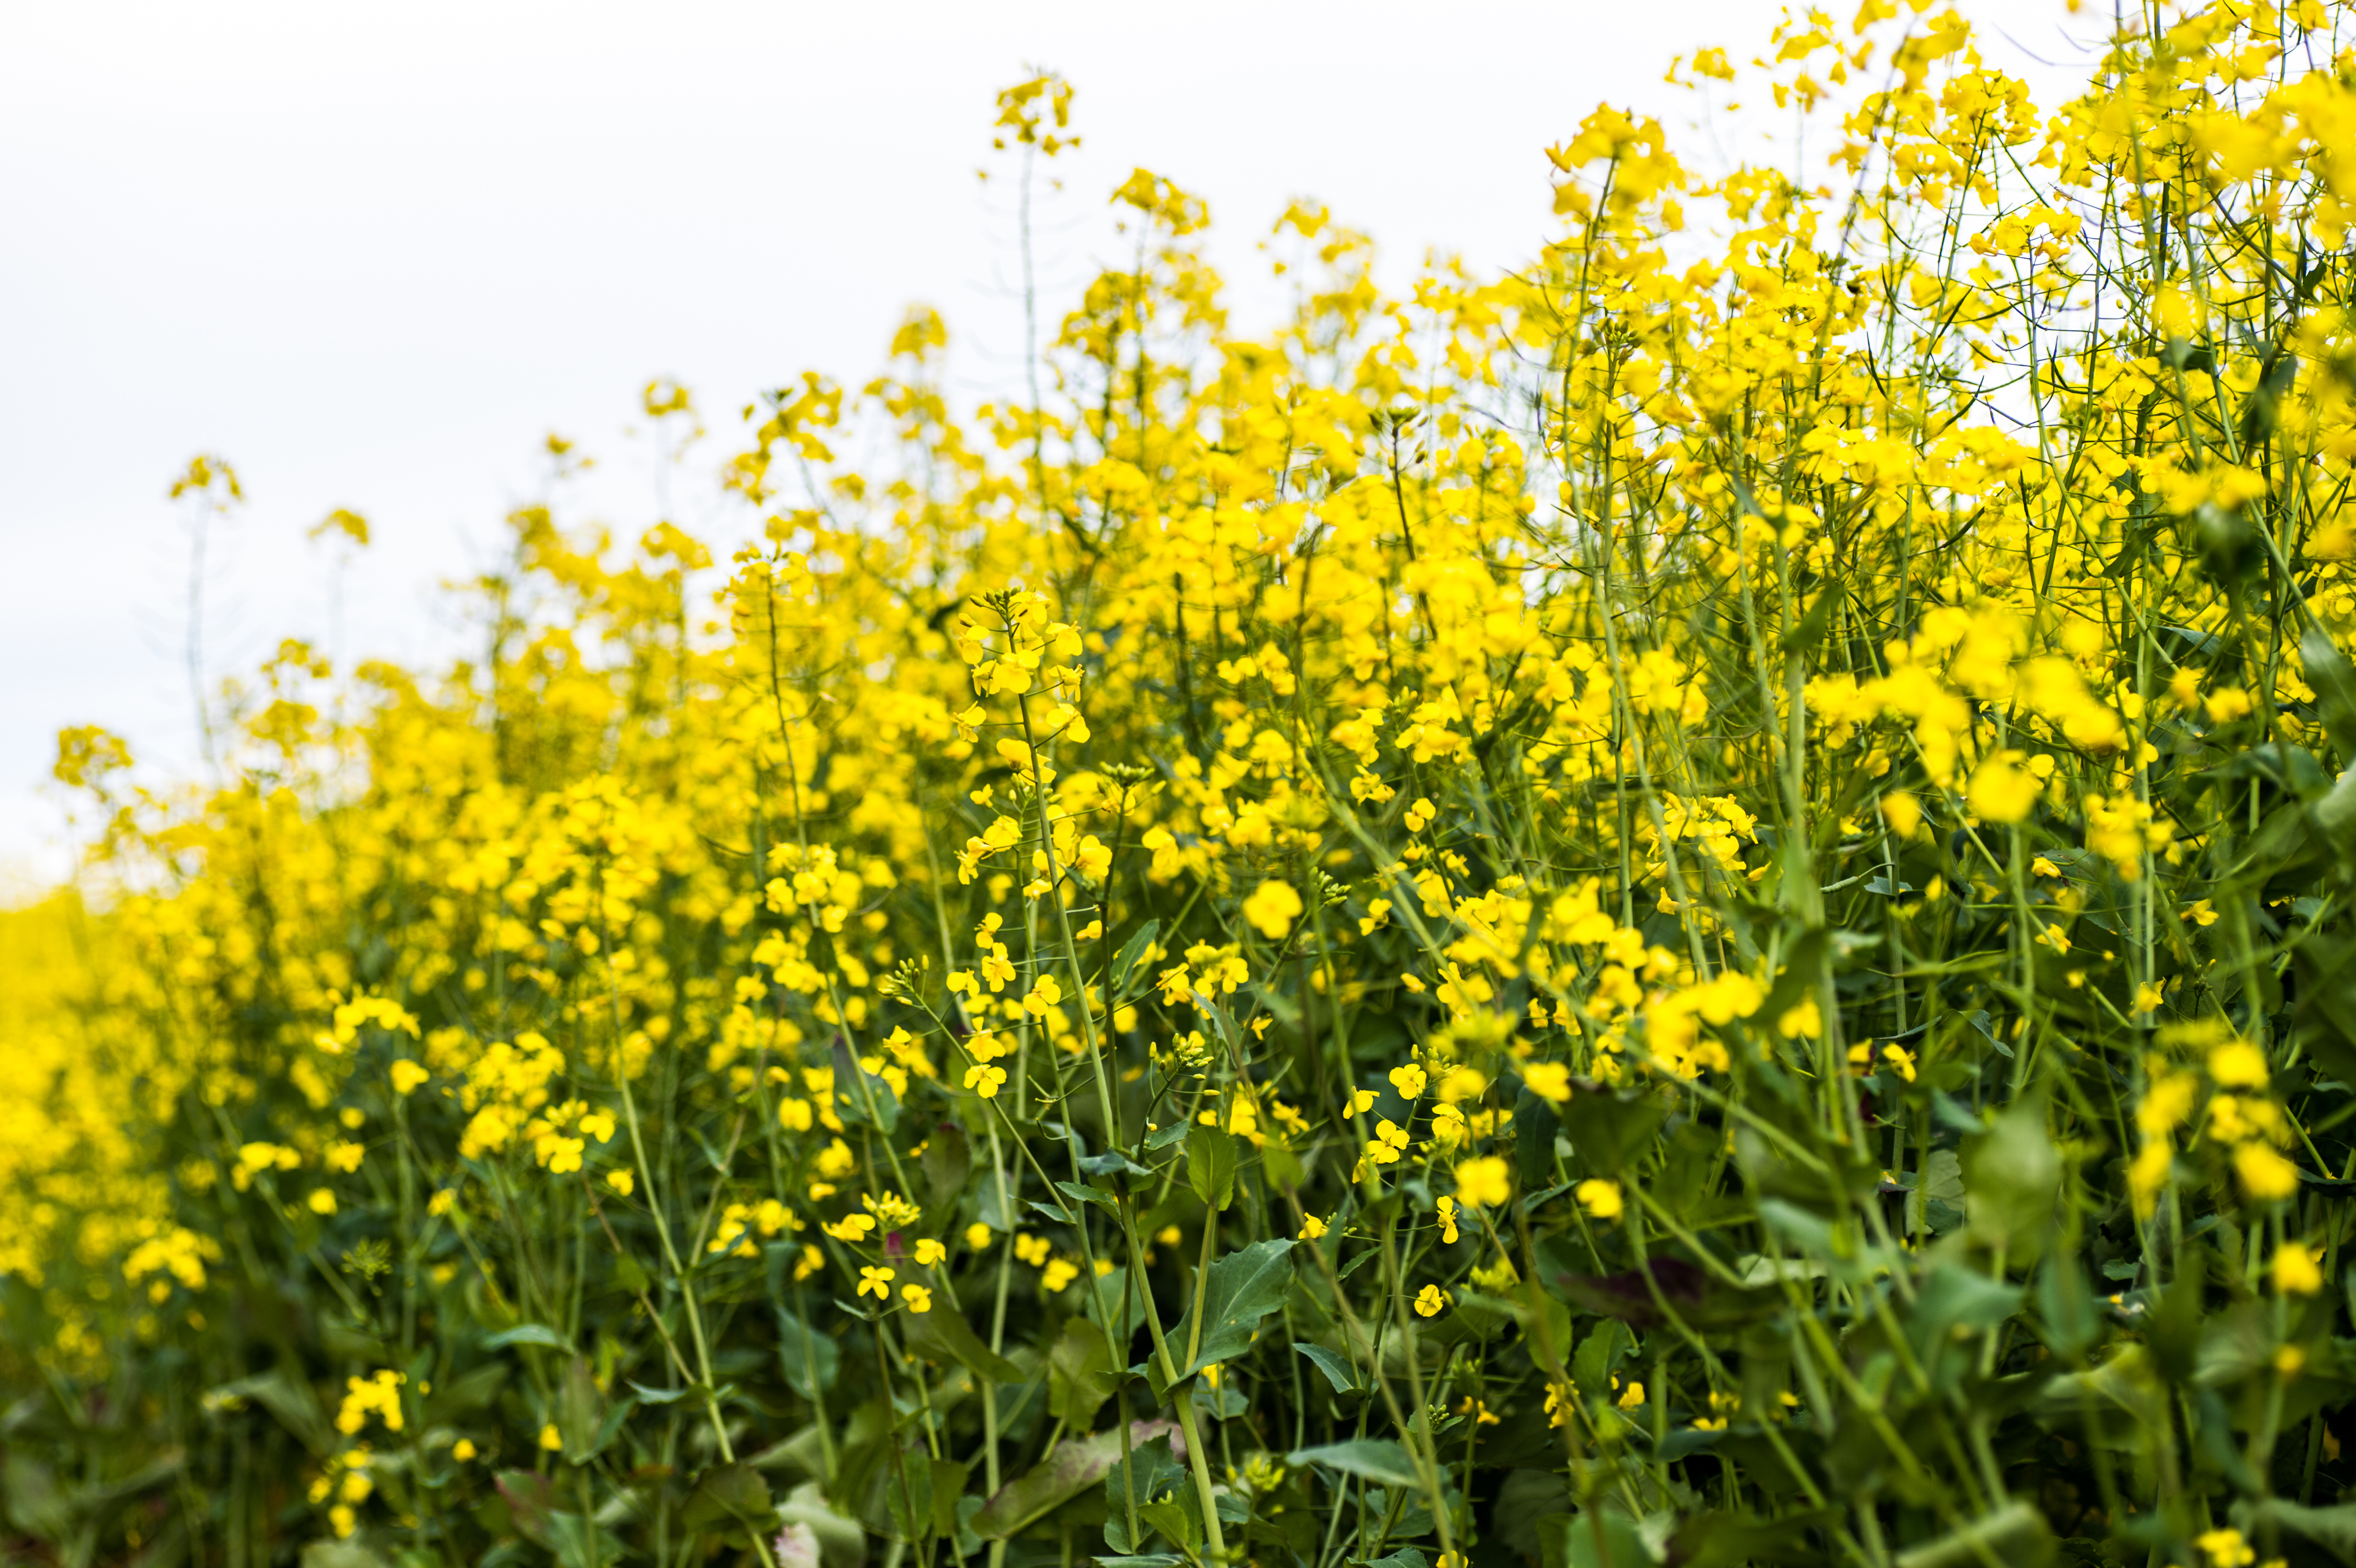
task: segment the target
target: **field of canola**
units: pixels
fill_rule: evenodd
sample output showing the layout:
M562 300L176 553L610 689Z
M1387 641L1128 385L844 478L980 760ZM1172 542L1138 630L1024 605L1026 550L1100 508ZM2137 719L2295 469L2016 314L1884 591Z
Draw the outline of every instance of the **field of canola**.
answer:
M1113 194L1134 251L1046 323L1033 392L958 415L942 390L943 324L914 313L870 385L801 376L710 446L683 389L650 387L647 416L692 462L723 446L742 547L727 559L664 519L624 539L520 509L505 568L456 589L477 656L446 668L331 667L300 643L205 700L214 776L166 786L101 728L67 731L57 763L93 841L76 887L0 917L0 1562L323 1568L754 1563L771 1568L1641 1568L2306 1564L2356 1562L2349 1239L2356 1201L2356 5L2299 0L2078 12L2101 62L2081 98L2037 107L1948 10L1867 0L1856 17L1791 16L1752 62L1705 49L1672 71L1711 102L1772 102L1837 151L1819 185L1764 166L1697 174L1655 123L1600 109L1552 152L1555 215L1526 269L1492 279L1435 262L1396 297L1373 285L1365 240L1301 207L1272 240L1298 311L1265 337L1229 333L1198 198L1142 170ZM1046 77L1001 97L1001 177L1044 180L1075 129L1070 88ZM233 473L201 460L178 492L198 512L237 505Z

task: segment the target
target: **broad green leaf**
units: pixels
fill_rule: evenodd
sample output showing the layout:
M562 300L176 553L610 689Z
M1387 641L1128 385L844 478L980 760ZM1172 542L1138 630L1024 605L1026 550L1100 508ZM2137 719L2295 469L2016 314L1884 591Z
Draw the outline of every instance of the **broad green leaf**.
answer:
M2042 1511L2027 1500L2014 1499L1988 1514L1930 1541L1897 1554L1896 1568L1976 1568L1989 1562L2000 1563L2007 1568L2042 1568L2055 1557L2055 1541Z
M908 1349L937 1364L961 1364L979 1376L1004 1383L1021 1382L1023 1377L1012 1362L989 1349L959 1312L937 1299L930 1311L903 1315L902 1320Z
M1221 1257L1210 1265L1204 1289L1199 1349L1178 1371L1178 1379L1188 1377L1204 1367L1226 1361L1248 1349L1260 1320L1281 1306L1292 1281L1292 1269L1288 1254L1296 1243L1290 1239L1260 1242ZM1191 1303L1168 1338L1175 1354L1195 1340L1194 1305Z
M1346 1360L1334 1352L1317 1345L1296 1342L1293 1349L1308 1359L1323 1373L1336 1393L1360 1392L1360 1386L1354 1370Z
M1049 1355L1049 1412L1076 1430L1088 1429L1106 1399L1114 1392L1119 1377L1102 1328L1084 1316L1067 1318Z
M1186 1469L1173 1456L1171 1439L1162 1436L1150 1443L1133 1445L1129 1467L1131 1494L1140 1510L1172 1490L1182 1488L1186 1483ZM1107 1544L1118 1552L1132 1552L1143 1543L1130 1537L1122 1498L1123 1467L1117 1457L1104 1483L1108 1519L1105 1528Z
M1824 1528L1834 1516L1824 1510L1768 1520L1746 1512L1719 1511L1692 1517L1679 1525L1671 1540L1670 1554L1684 1568L1750 1568L1750 1564L1814 1563L1821 1560L1821 1552L1812 1539L1812 1531Z
M384 1558L359 1542L344 1541L318 1541L305 1544L300 1555L300 1568L386 1568Z
M1399 1442L1385 1439L1359 1438L1331 1445L1291 1451L1287 1456L1287 1464L1296 1467L1317 1465L1385 1484L1414 1487L1421 1484L1413 1460Z
M2321 1547L2344 1563L2356 1563L2356 1504L2345 1503L2326 1507L2303 1506L2285 1499L2269 1499L2256 1503L2252 1509L2254 1522L2262 1525L2268 1523Z
M749 1465L740 1461L714 1467L701 1477L682 1509L681 1521L689 1531L706 1531L732 1521L750 1529L765 1528L775 1511L766 1480Z
M777 1311L781 1371L788 1385L806 1400L816 1403L823 1392L833 1388L839 1369L840 1349L835 1339L811 1331L795 1313L781 1307Z
M801 1526L814 1534L827 1568L860 1568L866 1556L864 1533L856 1523L834 1511L826 1499L819 1482L812 1480L797 1487L776 1510L781 1526Z
M953 1124L940 1125L927 1137L920 1166L927 1186L926 1206L936 1211L948 1210L963 1189L970 1170L970 1150L964 1132Z
M1114 960L1112 976L1111 994L1118 1000L1127 998L1131 977L1152 947L1160 931L1160 921L1148 920L1125 942Z
M572 1358L556 1400L555 1421L562 1445L563 1456L575 1467L585 1463L594 1456L599 1428L605 1418L605 1399L584 1358L578 1356Z
M1196 1196L1213 1211L1224 1211L1233 1200L1237 1156L1235 1137L1217 1127L1197 1125L1191 1129L1186 1141L1188 1184Z
M1094 1280L1093 1298L1087 1308L1090 1317L1106 1329L1112 1356L1117 1362L1125 1360L1129 1346L1143 1321L1145 1303L1129 1286L1129 1272L1125 1264Z
M284 1366L218 1386L206 1392L209 1403L235 1399L252 1399L269 1410L288 1430L316 1454L325 1454L335 1443L315 1391L305 1379L290 1375Z
M497 1349L518 1345L525 1345L562 1350L571 1349L569 1342L554 1329L537 1323L524 1323L504 1330L485 1336L481 1341L484 1349Z
M913 1544L929 1538L933 1531L935 1512L930 1460L921 1441L913 1437L902 1446L895 1460L886 1461L883 1480L888 1511L898 1539Z
M1080 1439L1066 1441L1041 1465L1001 1488L975 1515L970 1525L976 1534L985 1540L1007 1539L1089 1487L1098 1485L1120 1463L1121 1437L1117 1429ZM1132 1449L1177 1430L1172 1422L1159 1421L1133 1423L1130 1433Z
M899 1110L898 1102L887 1082L861 1069L847 1045L838 1039L833 1049L833 1096L839 1119L851 1125L872 1126L887 1135L895 1130Z
M2027 1260L2040 1253L2055 1223L2055 1207L2061 1189L2062 1161L2046 1128L2046 1106L2041 1095L2014 1103L1995 1122L1985 1136L1966 1143L1962 1160L1967 1192L1966 1218L1975 1234L2004 1248L2009 1257Z

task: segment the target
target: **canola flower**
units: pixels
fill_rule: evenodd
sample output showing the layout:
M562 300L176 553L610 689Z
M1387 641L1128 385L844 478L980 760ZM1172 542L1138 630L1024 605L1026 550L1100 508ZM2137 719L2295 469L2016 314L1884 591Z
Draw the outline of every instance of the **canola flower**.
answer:
M1944 7L1865 0L1853 16L1788 15L1752 61L1702 48L1670 73L1713 104L1764 101L1800 115L1835 177L1690 164L1660 124L1601 108L1548 151L1553 219L1527 265L1491 279L1441 258L1387 294L1365 240L1304 203L1269 238L1297 309L1259 337L1230 329L1196 197L1142 169L1112 194L1131 249L1050 323L1019 397L954 408L941 319L916 311L860 389L810 371L761 399L722 462L734 551L659 518L631 540L570 524L563 483L584 456L552 437L550 496L511 517L507 560L459 590L481 651L449 668L338 670L298 642L200 705L211 774L171 787L102 728L63 733L56 769L93 837L78 885L0 918L0 1384L8 1392L8 1550L46 1561L427 1563L814 1560L872 1533L921 1565L1154 1557L1218 1564L1492 1560L2289 1563L2347 1540L2340 1436L2356 1387L2341 1294L2355 1122L2356 471L2356 6L2309 0L2080 11L2096 55L2084 92L2040 109ZM1044 76L1001 97L994 177L1029 188L1076 133L1070 84ZM712 432L686 388L655 383L644 413L674 462L703 462ZM209 518L241 504L236 472L207 456L174 489Z

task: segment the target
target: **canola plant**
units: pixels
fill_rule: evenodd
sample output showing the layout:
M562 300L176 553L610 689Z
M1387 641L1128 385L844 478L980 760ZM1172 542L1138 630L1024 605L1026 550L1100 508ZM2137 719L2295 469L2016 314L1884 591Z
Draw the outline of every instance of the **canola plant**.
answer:
M478 1563L1377 1568L2329 1563L2356 1552L2346 1244L2356 1183L2356 7L2311 0L2079 11L2096 63L2082 95L2040 110L1951 10L1867 0L1854 19L1788 16L1755 62L1704 49L1671 71L1711 105L1771 102L1837 146L1822 179L1760 165L1698 174L1655 122L1600 109L1554 150L1552 237L1502 277L1435 261L1397 296L1375 285L1366 240L1301 206L1273 240L1297 307L1264 336L1229 329L1198 198L1142 170L1113 193L1130 251L1060 318L1019 397L954 410L937 317L913 314L863 389L808 374L757 404L726 467L734 554L663 520L624 541L521 509L505 566L459 588L476 655L443 668L333 667L300 643L201 703L217 769L167 786L100 728L65 733L57 765L91 834L77 886L0 919L0 1433L9 1562L407 1568ZM1037 179L1071 138L1071 88L1047 76L1001 96L1007 177ZM651 386L646 413L682 452L702 418L683 389ZM181 482L187 505L233 507L234 472L209 458Z

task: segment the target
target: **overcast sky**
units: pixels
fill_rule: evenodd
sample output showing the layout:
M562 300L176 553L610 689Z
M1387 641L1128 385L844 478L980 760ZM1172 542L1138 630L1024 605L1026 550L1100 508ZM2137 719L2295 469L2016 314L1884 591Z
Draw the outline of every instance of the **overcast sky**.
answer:
M187 539L165 490L198 451L236 464L251 501L222 532L207 581L212 677L247 668L283 635L326 637L328 572L305 532L336 507L364 512L378 538L346 589L345 653L432 659L452 645L434 585L487 560L502 515L538 488L540 437L562 431L604 458L614 519L635 531L653 518L645 453L622 435L649 377L680 378L711 416L716 458L750 396L813 368L863 380L909 303L930 303L950 322L954 381L972 400L1019 376L1021 321L1005 193L980 184L995 92L1043 62L1075 80L1083 145L1042 226L1047 319L1108 252L1105 195L1135 165L1152 167L1210 201L1220 269L1241 284L1265 272L1254 246L1294 197L1314 197L1378 241L1394 282L1430 246L1490 270L1525 259L1548 229L1546 147L1603 99L1683 121L1694 101L1659 80L1671 55L1714 42L1754 51L1776 11L1760 0L1510 0L998 4L633 3L82 0L0 7L0 877L54 876L66 866L61 809L45 777L61 724L106 723L160 771L185 773L196 754L182 657ZM1979 0L1965 11L2003 24L1991 63L2053 80L2029 55L2069 60L2060 0Z

